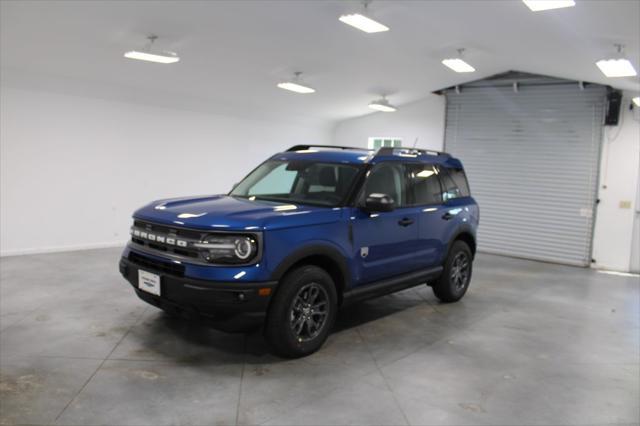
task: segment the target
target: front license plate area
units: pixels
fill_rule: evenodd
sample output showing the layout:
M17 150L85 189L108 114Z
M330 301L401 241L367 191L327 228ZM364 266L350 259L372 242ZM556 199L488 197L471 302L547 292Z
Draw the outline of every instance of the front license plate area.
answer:
M161 279L160 275L155 274L142 270L138 270L138 287L139 289L157 296L160 296L161 292L160 283Z

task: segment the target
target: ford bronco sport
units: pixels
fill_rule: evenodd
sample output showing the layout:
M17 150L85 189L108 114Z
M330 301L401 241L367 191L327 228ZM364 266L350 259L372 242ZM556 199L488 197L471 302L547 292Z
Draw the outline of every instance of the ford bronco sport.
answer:
M256 168L228 194L155 201L135 212L130 241L121 257L120 270L140 298L171 313L217 319L241 315L264 316L264 335L275 353L289 357L305 356L319 349L329 335L340 305L427 283L441 302L454 302L463 297L470 283L480 209L472 198L461 162L445 153L405 148L382 148L376 152L359 148L299 145L275 155Z

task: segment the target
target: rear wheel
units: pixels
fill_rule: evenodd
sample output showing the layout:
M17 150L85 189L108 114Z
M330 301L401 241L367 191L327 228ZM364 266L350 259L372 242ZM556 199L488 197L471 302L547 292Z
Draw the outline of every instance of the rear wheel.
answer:
M473 256L469 247L464 241L455 241L451 248L445 263L443 273L436 283L433 284L432 288L434 293L439 300L446 303L455 302L461 299L467 291L471 277L472 271L472 260Z
M301 357L312 353L319 349L327 338L335 321L337 306L337 296L335 286L332 279L328 273L322 269L313 265L306 265L288 272L281 282L278 290L268 312L265 329L265 338L277 354L287 357Z

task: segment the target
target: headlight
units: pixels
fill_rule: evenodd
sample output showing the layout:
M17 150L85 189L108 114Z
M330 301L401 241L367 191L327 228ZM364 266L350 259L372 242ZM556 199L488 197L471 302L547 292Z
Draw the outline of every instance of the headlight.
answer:
M194 244L194 246L201 250L202 255L205 260L210 263L239 264L248 263L254 259L258 252L258 244L255 237L248 235L211 235L204 238L201 243Z

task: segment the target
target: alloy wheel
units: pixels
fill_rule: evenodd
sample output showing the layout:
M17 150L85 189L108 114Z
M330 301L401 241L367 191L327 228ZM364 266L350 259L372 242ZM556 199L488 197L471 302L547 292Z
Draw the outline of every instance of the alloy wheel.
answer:
M451 278L451 282L454 284L456 291L460 291L464 289L468 282L470 274L470 263L468 257L465 252L459 252L454 258L452 263L450 276Z
M329 313L329 297L325 289L320 285L316 283L310 283L303 286L297 293L293 300L290 310L290 326L294 335L299 342L308 341L313 339L319 335L323 329Z

